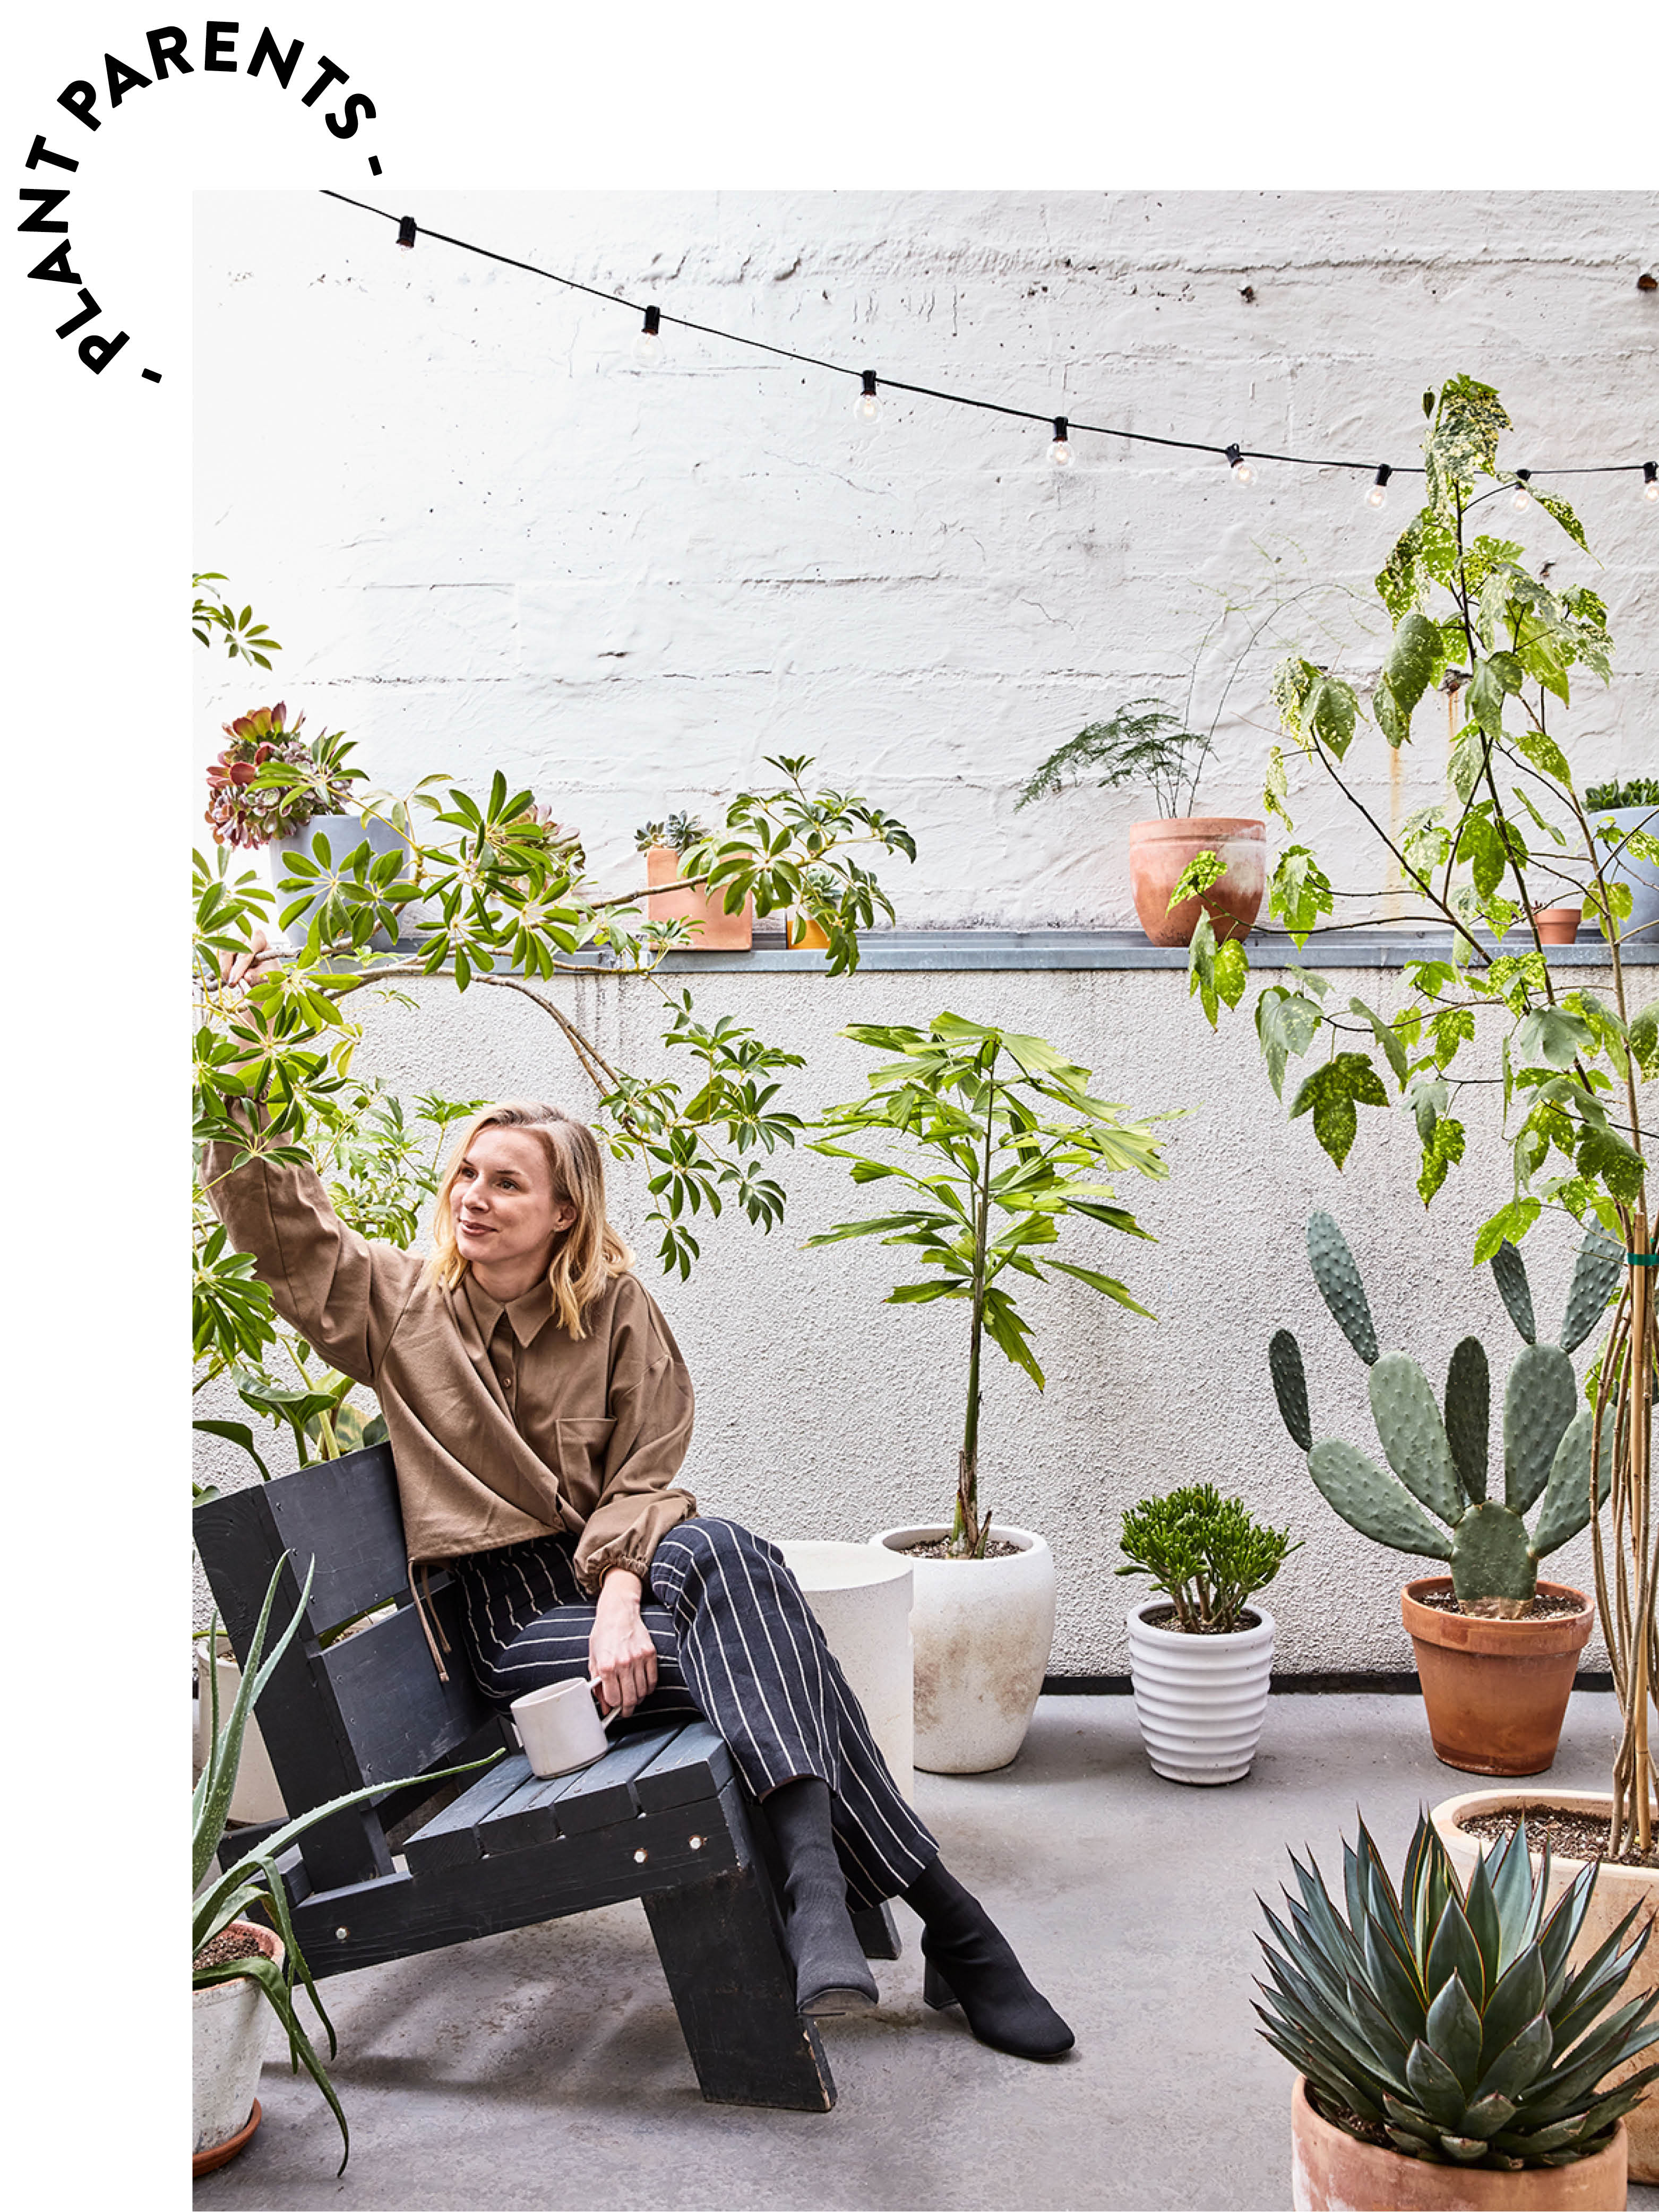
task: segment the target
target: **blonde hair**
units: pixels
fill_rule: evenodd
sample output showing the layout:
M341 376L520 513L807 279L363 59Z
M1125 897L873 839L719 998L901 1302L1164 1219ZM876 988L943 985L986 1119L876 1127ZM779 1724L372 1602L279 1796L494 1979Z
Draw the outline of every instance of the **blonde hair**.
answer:
M472 1118L451 1156L438 1189L428 1273L430 1280L447 1290L463 1280L470 1264L457 1248L451 1194L467 1153L479 1133L489 1127L526 1128L539 1141L550 1165L555 1200L574 1206L577 1218L555 1243L547 1277L556 1321L575 1339L585 1337L584 1314L617 1274L632 1270L633 1255L606 1218L603 1155L592 1129L557 1106L514 1099L490 1106Z

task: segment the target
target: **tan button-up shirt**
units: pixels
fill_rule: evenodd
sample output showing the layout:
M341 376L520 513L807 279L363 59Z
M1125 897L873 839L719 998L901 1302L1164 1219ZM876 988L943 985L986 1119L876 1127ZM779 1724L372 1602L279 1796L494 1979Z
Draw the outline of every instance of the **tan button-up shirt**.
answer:
M307 1167L252 1161L231 1173L232 1146L209 1146L202 1171L210 1198L238 1249L252 1253L279 1313L342 1372L375 1390L394 1454L410 1561L431 1562L492 1549L561 1529L580 1532L574 1562L583 1587L594 1590L613 1565L645 1575L659 1537L696 1509L690 1493L671 1486L691 1438L694 1395L684 1363L664 1316L635 1274L619 1273L585 1316L587 1335L576 1340L555 1320L545 1281L503 1308L466 1275L449 1291L434 1285L421 1256L362 1237L338 1220L319 1178Z

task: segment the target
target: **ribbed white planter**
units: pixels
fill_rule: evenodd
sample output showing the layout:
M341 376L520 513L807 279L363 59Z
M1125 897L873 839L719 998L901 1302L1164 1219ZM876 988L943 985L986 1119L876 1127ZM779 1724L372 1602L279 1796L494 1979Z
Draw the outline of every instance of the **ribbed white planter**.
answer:
M1198 1636L1149 1625L1147 1615L1169 1609L1167 1598L1152 1598L1131 1611L1127 1625L1133 1700L1145 1747L1154 1771L1166 1778L1191 1784L1219 1784L1247 1776L1256 1748L1269 1694L1274 1630L1273 1618L1257 1607L1248 1609L1257 1625L1225 1636Z
M193 2154L210 2150L240 2132L250 2119L275 2012L256 1984L245 1977L192 1991L193 2036ZM232 1927L252 1933L268 1956L281 1963L284 1948L274 1932L251 1923L232 1923Z
M1033 1533L999 1524L993 1534L1019 1547L1012 1555L981 1560L916 1559L909 1547L948 1536L948 1525L929 1524L879 1531L869 1542L911 1557L915 1593L910 1620L915 1652L915 1764L926 1772L979 1773L1006 1766L1017 1756L1036 1706L1052 1645L1056 1607L1054 1556L1045 1540Z

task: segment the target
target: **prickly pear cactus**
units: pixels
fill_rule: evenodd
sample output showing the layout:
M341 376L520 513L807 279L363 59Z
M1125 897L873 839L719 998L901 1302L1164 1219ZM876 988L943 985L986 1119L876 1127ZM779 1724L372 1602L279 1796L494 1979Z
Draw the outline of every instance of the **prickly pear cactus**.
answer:
M1508 1376L1504 1400L1504 1502L1487 1498L1491 1383L1486 1352L1475 1338L1465 1338L1452 1353L1443 1413L1423 1368L1402 1352L1380 1353L1367 1299L1351 1251L1332 1217L1320 1212L1309 1220L1310 1264L1328 1307L1368 1368L1370 1407L1390 1473L1340 1439L1314 1442L1304 1363L1296 1338L1286 1329L1274 1334L1268 1362L1280 1413L1323 1497L1355 1530L1393 1548L1449 1561L1455 1593L1466 1610L1519 1612L1535 1594L1539 1561L1583 1528L1591 1514L1593 1413L1584 1407L1569 1355L1595 1325L1616 1285L1623 1254L1595 1230L1583 1240L1559 1345L1539 1345L1528 1283L1518 1253L1506 1244L1492 1265L1507 1309L1526 1341ZM1595 1481L1595 1507L1607 1496L1613 1437L1604 1433ZM1531 1536L1522 1516L1542 1498Z
M1331 1313L1358 1354L1369 1366L1378 1358L1378 1345L1366 1295L1349 1246L1332 1217L1322 1211L1310 1215L1307 1228L1308 1252L1316 1282Z

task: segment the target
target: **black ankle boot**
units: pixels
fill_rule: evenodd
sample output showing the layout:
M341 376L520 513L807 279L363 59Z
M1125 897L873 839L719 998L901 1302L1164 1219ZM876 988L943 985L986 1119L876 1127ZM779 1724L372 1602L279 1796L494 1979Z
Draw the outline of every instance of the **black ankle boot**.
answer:
M782 1785L765 1798L763 1807L783 1862L786 1905L785 1941L796 1975L797 2007L802 2017L822 2017L870 2009L878 2002L878 1993L848 1910L845 1878L834 1844L829 1786L818 1778L804 1777Z
M1006 2054L1034 2059L1058 2058L1074 2045L1073 2031L1029 1981L1009 1945L976 1900L935 1858L903 1896L923 1919L924 1999L935 2010L959 2003L975 2039Z

